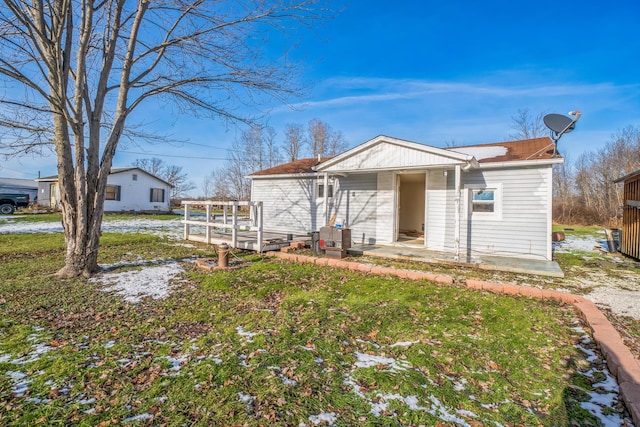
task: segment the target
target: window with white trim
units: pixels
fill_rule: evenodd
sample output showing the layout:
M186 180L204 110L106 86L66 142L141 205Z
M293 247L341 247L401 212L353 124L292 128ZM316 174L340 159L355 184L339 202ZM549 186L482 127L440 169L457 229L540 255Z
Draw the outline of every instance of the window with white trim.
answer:
M496 197L497 189L490 188L486 188L480 189L471 189L471 209L472 213L492 213L496 212Z
M487 183L485 184L475 184L465 185L465 194L466 200L465 209L466 213L470 218L474 218L478 220L500 220L502 217L502 183L495 183L493 184Z

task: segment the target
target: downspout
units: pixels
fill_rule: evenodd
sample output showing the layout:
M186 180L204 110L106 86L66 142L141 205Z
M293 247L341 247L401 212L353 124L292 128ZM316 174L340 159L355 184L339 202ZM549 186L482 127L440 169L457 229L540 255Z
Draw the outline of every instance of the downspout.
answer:
M325 225L328 225L329 221L328 197L328 181L329 183L328 176L328 172L324 172L324 181L323 185L324 185L323 197L324 205L324 209Z
M461 168L458 163L455 167L455 191L454 204L455 208L454 225L454 245L455 255L454 260L459 263L460 259L460 238L461 216Z

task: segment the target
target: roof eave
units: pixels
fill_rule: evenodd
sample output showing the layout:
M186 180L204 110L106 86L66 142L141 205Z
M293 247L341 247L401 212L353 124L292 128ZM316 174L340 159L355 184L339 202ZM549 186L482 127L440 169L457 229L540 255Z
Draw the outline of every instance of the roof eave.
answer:
M484 162L479 164L479 169L496 168L504 168L515 167L534 166L549 165L560 164L564 163L565 159L561 157L554 158L535 160L518 160L495 162Z

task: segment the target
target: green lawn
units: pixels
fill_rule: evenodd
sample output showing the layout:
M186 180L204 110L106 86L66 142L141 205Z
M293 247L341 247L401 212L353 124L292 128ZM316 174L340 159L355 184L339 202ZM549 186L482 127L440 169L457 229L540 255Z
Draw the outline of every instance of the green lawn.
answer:
M161 238L139 234L104 233L100 263L116 266L107 275L149 271L182 260L170 294L162 299L147 298L136 304L125 301L121 295L103 291L107 284L81 279L61 280L51 275L61 267L64 254L62 237L55 234L0 235L0 425L115 425L119 424L190 425L300 425L331 424L344 426L451 425L599 425L599 421L579 406L600 376L591 372L586 354L575 347L587 334L579 329L579 319L571 307L519 297L497 295L310 265L285 263L252 255L241 256L240 269L205 274L183 259L212 253L172 244Z

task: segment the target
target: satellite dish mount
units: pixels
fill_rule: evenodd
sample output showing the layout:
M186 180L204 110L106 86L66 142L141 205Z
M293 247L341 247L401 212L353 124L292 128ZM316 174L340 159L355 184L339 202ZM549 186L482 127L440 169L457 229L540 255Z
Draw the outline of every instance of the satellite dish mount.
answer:
M571 111L568 115L575 117L572 119L560 114L549 114L544 116L543 121L547 128L549 128L551 132L551 138L554 144L554 150L553 157L556 157L557 153L557 144L559 139L565 134L574 130L576 122L578 121L582 113L579 111Z

